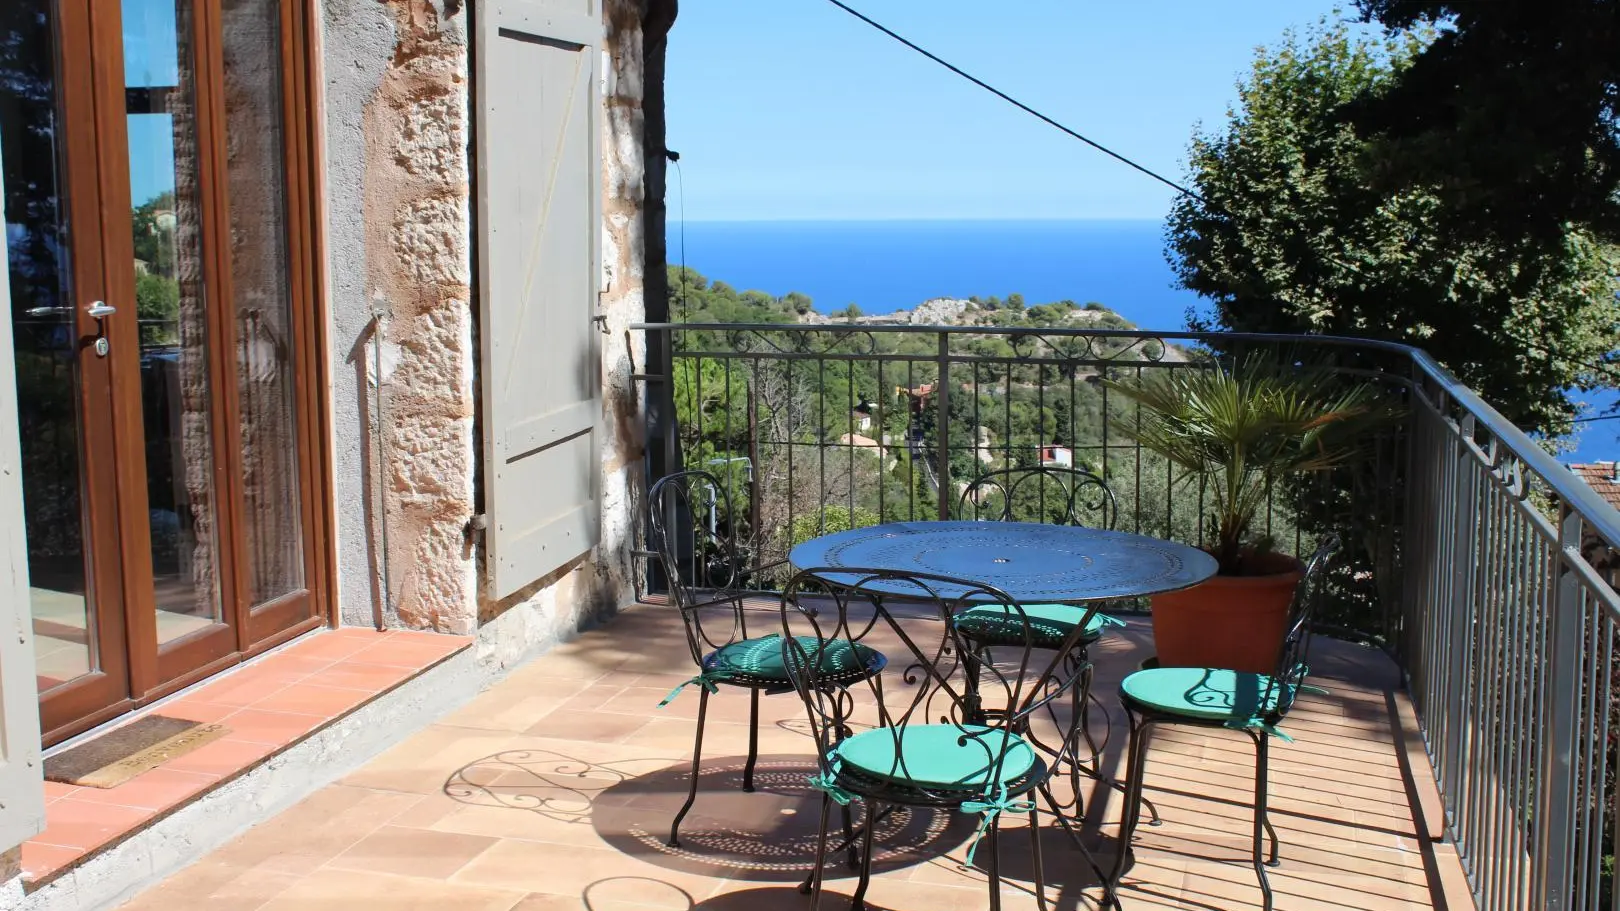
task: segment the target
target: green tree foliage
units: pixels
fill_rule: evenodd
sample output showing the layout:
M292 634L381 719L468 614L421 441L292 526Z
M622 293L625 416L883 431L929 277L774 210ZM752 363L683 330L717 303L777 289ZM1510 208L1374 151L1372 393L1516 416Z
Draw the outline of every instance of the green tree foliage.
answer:
M813 514L796 517L791 523L788 530L789 547L802 543L823 535L879 524L880 519L874 511L860 507L850 508L843 506L829 505L821 508Z
M1375 180L1381 148L1360 137L1345 117L1347 106L1390 90L1424 51L1423 37L1402 33L1381 41L1359 40L1340 24L1322 26L1302 38L1291 33L1276 46L1261 50L1225 128L1195 136L1191 148L1192 183L1203 201L1186 197L1175 206L1168 229L1169 253L1184 286L1215 302L1215 319L1199 328L1288 333L1325 333L1392 340L1424 347L1519 425L1554 434L1566 430L1574 408L1565 390L1595 386L1601 375L1590 367L1612 353L1620 336L1620 257L1583 229L1568 226L1551 246L1509 245L1465 238L1444 229L1448 203L1438 187L1416 184L1393 189Z
M132 212L133 241L135 257L145 263L148 272L169 278L175 278L175 246L174 227L175 197L173 191L166 191L135 207Z
M1620 241L1620 0L1557 2L1534 0L1358 0L1362 16L1395 31L1424 27L1436 29L1434 39L1402 70L1350 110L1352 122L1378 143L1380 183L1395 188L1422 188L1440 195L1452 229L1478 238L1558 245L1569 223L1581 224L1611 242Z
M174 279L150 273L139 273L136 278L136 292L137 316L141 323L140 332L143 344L172 344L177 338L177 323L179 312L179 284Z
M942 498L954 509L967 484L988 470L1040 464L1042 446L1068 446L1078 461L1105 475L1120 497L1119 527L1197 541L1198 490L1172 483L1170 463L1129 443L1117 427L1138 418L1135 406L1097 383L1104 372L1137 373L1136 365L1168 355L1156 341L1053 335L1048 328L1091 327L1128 330L1132 325L1098 305L1084 309L1071 301L1031 304L1015 293L1002 300L976 300L958 322L1023 330L1028 333L953 334L952 353L977 362L956 362L946 379L950 432L942 459L936 335L871 332L829 324L809 333L738 330L727 325L797 323L812 304L803 294L779 297L739 290L690 270L671 270L671 310L689 323L715 324L720 328L677 332L673 387L683 464L719 474L735 506L727 520L767 563L784 556L790 544L849 524L938 518ZM1019 515L1043 513L1039 500L1018 505ZM1178 363L1195 355L1178 349L1171 359Z

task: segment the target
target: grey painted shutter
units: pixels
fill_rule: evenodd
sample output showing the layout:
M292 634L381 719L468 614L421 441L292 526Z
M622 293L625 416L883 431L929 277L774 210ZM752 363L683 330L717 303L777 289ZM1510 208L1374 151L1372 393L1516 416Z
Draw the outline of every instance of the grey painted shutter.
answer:
M481 375L484 400L486 555L492 597L505 598L590 550L599 539L598 464L600 404L599 337L592 320L597 305L600 223L599 91L597 73L603 28L597 0L487 0L479 15L476 77Z
M0 243L0 343L0 453L0 853L9 850L44 829L44 795L31 608L29 595L18 431L17 388L14 372L6 247Z

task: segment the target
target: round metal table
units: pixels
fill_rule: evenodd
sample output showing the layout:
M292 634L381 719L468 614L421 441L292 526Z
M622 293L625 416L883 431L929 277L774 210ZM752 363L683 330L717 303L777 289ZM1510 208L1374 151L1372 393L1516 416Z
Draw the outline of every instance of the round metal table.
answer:
M1086 649L1079 636L1102 602L1177 591L1200 583L1216 574L1218 562L1204 551L1178 543L1135 534L1081 527L993 521L924 521L877 525L821 536L790 549L789 560L798 570L859 569L943 576L995 586L1018 604L1049 603L1087 605L1063 650L1075 650L1083 661ZM1077 776L1082 774L1117 790L1124 787L1103 773L1097 763L1101 750L1089 733L1084 706L1095 699L1089 692L1089 678L1084 692L1078 691L1067 739L1076 745L1062 765L1075 783L1073 804L1060 803L1048 789L1041 792L1053 812L1075 834L1068 817L1080 818L1083 808ZM859 585L864 591L914 598L918 589L907 584L828 572L820 575L834 584ZM943 598L963 598L968 589L938 585L934 593ZM1089 769L1078 758L1078 743L1081 736L1093 748ZM1025 730L1023 734L1048 754L1062 753ZM1158 811L1148 804L1156 823Z
M1080 527L989 521L929 521L882 524L835 533L804 542L790 550L789 561L799 569L853 568L933 574L984 583L1002 590L1017 603L1085 603L1151 595L1191 587L1216 574L1217 562L1207 553L1186 545L1135 534ZM963 591L944 588L937 593L945 597L960 596ZM892 593L902 595L916 591L901 584ZM883 582L870 582L864 587L882 592ZM829 581L841 581L837 574L828 574Z

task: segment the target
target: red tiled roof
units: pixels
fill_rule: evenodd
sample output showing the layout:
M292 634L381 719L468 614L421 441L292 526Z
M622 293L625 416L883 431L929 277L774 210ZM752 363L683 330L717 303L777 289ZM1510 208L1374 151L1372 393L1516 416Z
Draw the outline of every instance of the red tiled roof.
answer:
M1573 464L1568 467L1609 503L1620 510L1620 472L1615 463L1580 464Z

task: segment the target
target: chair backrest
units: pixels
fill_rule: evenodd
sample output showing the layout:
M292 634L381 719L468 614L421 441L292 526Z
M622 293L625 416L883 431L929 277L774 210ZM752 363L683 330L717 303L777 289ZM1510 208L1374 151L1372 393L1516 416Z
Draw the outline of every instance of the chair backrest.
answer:
M743 582L749 556L737 541L733 525L738 519L728 491L718 476L698 469L667 475L654 485L648 494L649 544L662 568L672 604L681 611L695 662L715 649L748 636L747 617L743 607Z
M894 740L895 776L915 778L899 746L912 726L949 725L957 729L956 743L984 747L988 781L1001 781L1011 735L1028 730L1030 717L1073 686L1089 665L1066 659L1063 651L1038 650L1036 636L1021 608L1006 594L989 585L945 576L877 570L839 568L802 570L788 581L782 595L783 644L788 672L805 705L823 776L836 774L831 758L833 748L853 732L870 728L887 731ZM1022 625L1022 646L998 646L993 664L982 662L973 643L962 636L952 618L967 610L997 611L1016 629ZM848 664L827 659L860 647L875 649L888 657L886 672L852 684L839 673ZM938 788L940 800L961 797L962 789Z
M1341 546L1340 538L1333 533L1320 541L1317 549L1307 562L1304 573L1297 585L1291 605L1288 624L1280 652L1276 671L1261 706L1271 704L1275 695L1275 708L1267 718L1269 724L1281 720L1291 708L1308 672L1309 648L1316 611L1322 598L1328 567Z
M1000 521L1019 521L1113 529L1118 517L1118 506L1114 493L1103 478L1083 469L1057 465L991 470L968 484L958 503L958 518Z

